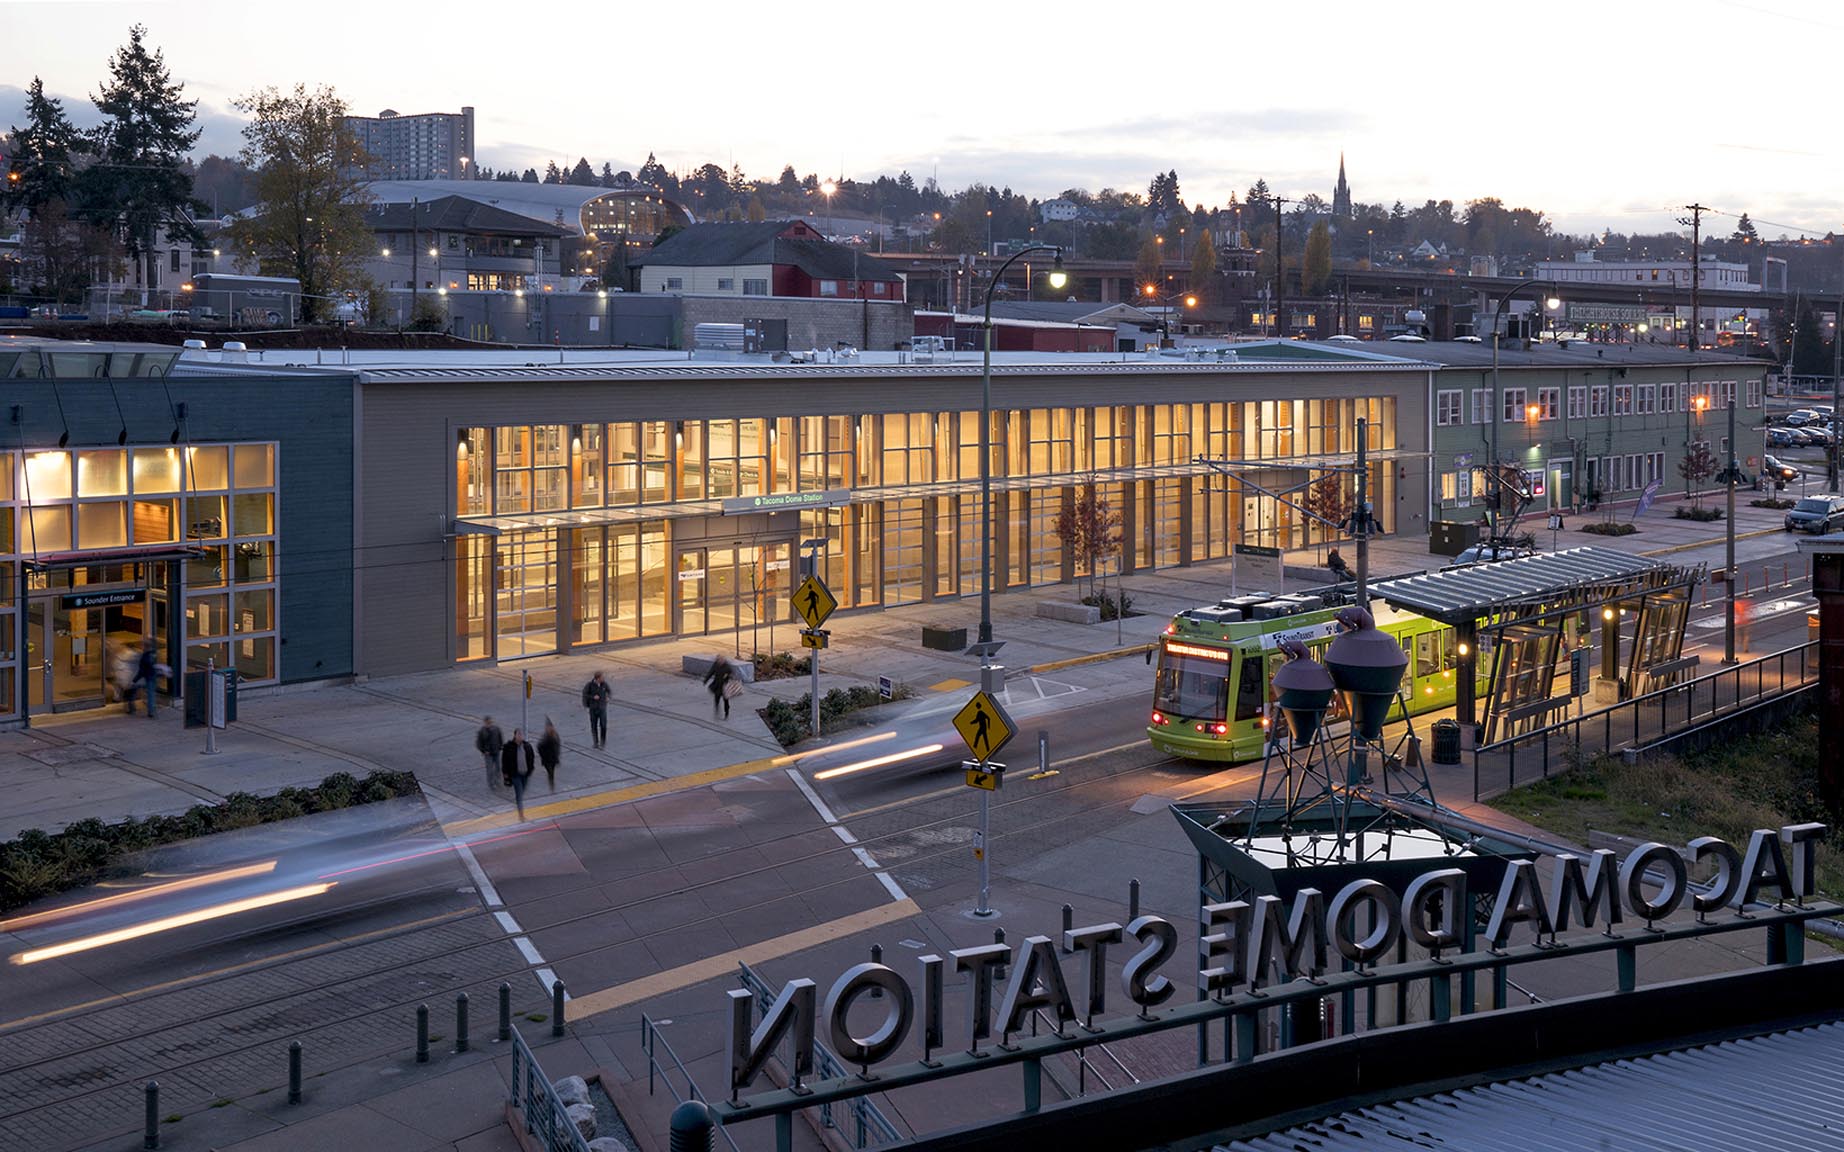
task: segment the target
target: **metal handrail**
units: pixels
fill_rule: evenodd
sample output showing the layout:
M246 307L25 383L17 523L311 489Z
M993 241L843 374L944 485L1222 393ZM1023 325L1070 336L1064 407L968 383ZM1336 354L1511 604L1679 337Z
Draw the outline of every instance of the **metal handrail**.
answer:
M1810 658L1817 641L1806 642L1571 718L1534 730L1473 748L1474 799L1484 799L1488 792L1481 787L1481 756L1506 756L1509 776L1504 790L1517 787L1517 751L1533 745L1542 745L1543 777L1549 776L1549 742L1581 749L1585 734L1599 734L1600 754L1654 747L1685 736L1717 722L1815 685L1817 675L1810 670ZM1643 712L1654 708L1658 711L1656 731L1642 731ZM1769 687L1765 679L1770 666L1775 669L1777 684ZM1677 699L1685 702L1680 715L1673 715ZM1699 699L1707 691L1707 707L1699 708ZM1753 674L1752 691L1743 681Z
M1105 1042L1098 1042L1075 1050L1078 1072L1078 1097L1086 1096L1086 1079L1091 1072L1100 1083L1104 1092L1114 1091L1114 1085L1088 1057L1090 1049L1098 1049L1130 1083L1138 1085L1142 1080L1128 1068ZM1058 1031L1055 1022L1040 1009L1034 1009L1032 1016L1032 1036L1037 1035L1037 1026L1040 1021L1053 1031Z
M510 1098L511 1106L525 1117L526 1132L533 1136L547 1152L589 1152L588 1145L519 1032L515 1028L510 1035L513 1041Z
M662 1080L676 1102L681 1104L690 1098L709 1104L682 1061L665 1038L660 1035L658 1023L644 1012L641 1018L641 1044L647 1060L648 1082L648 1095L654 1095L656 1075ZM662 1048L672 1067L677 1069L686 1083L686 1092L682 1094L673 1082L666 1065L658 1060L658 1050ZM726 1127L720 1125L715 1129L733 1152L741 1151ZM588 1152L586 1144L581 1152Z
M861 1149L868 1147L872 1136L880 1143L891 1143L904 1139L898 1129L869 1098L860 1096L853 1099L847 1104L854 1124L854 1148ZM743 987L754 995L756 1004L764 1018L775 999L773 992L746 962L739 961L738 978ZM850 1074L849 1070L824 1043L815 1040L813 1044L816 1077L823 1079L842 1078ZM820 1104L822 1128L839 1129L831 1102Z

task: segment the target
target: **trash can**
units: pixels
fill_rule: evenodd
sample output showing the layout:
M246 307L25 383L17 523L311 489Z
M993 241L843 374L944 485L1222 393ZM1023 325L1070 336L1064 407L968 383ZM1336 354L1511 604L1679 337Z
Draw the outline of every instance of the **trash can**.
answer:
M1430 758L1434 764L1455 765L1461 763L1461 727L1454 719L1441 719L1432 724L1433 744Z

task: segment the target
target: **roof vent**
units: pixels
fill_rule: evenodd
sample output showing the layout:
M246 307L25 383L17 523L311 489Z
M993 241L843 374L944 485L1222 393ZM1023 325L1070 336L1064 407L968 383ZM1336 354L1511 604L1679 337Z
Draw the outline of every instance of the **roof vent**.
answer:
M221 358L224 362L242 363L247 362L247 347L242 341L227 341L222 345Z

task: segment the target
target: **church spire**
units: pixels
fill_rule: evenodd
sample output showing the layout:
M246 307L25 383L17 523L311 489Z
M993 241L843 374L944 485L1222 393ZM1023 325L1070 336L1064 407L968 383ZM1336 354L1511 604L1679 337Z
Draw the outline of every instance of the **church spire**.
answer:
M1338 175L1333 198L1333 214L1335 218L1348 219L1353 215L1349 188L1346 179L1344 156L1341 150L1339 164Z

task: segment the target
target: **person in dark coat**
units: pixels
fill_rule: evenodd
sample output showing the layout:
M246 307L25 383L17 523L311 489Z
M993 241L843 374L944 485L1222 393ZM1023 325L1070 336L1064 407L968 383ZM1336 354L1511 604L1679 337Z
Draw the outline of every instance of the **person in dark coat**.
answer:
M159 673L154 640L150 637L145 640L144 645L136 661L134 674L125 694L127 714L133 715L135 707L135 695L137 691L145 691L147 718L155 718L157 679Z
M560 734L549 717L546 717L544 730L537 744L537 754L540 763L546 771L550 790L555 792L555 773L560 761L562 747Z
M1354 574L1341 555L1338 549L1334 548L1330 550L1325 564L1335 579L1344 582L1354 578Z
M499 789L502 775L500 763L501 755L505 742L501 729L495 724L490 716L484 716L476 737L476 747L483 757L490 789Z
M720 706L724 720L728 720L730 712L730 694L725 690L736 676L736 671L727 659L720 654L715 658L703 681L708 687L713 697L713 715L716 719Z
M607 732L607 709L610 696L610 687L604 678L604 673L598 670L582 690L582 704L588 710L593 748L605 747Z
M511 739L507 741L501 751L501 770L504 781L513 790L519 818L524 819L523 801L528 783L535 770L534 751L531 743L524 738L523 730L515 728Z

